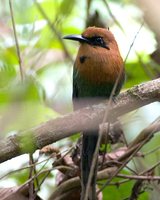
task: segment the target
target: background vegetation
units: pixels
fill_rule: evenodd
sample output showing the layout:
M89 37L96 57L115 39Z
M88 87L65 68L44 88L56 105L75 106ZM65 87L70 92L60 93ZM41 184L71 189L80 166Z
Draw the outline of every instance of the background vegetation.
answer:
M77 0L16 0L12 1L6 0L0 0L0 136L1 140L9 135L14 134L22 130L28 129L48 120L72 111L72 103L71 99L72 89L72 69L73 63L77 50L77 43L62 40L62 36L69 34L79 34L89 25L94 25L104 27L109 27L116 37L122 55L125 61L128 51L129 53L125 63L126 73L126 82L123 89L124 90L142 82L157 78L160 74L159 44L158 15L160 12L156 6L160 1L156 0L154 5L151 1L139 0L135 1L127 0L85 0L81 1ZM45 161L36 166L36 173L42 170L50 170L55 159L58 153L62 155L70 148L75 145L79 135L77 135L58 142L44 152L36 151L33 157L26 155L21 156L6 162L0 165L1 187L6 187L19 186L27 181L31 176L31 169L26 167L31 163ZM155 103L123 116L121 119L127 142L131 141L138 133L156 118L159 114L160 107L159 103ZM144 156L134 160L134 162L129 163L129 167L136 173L143 171L150 165L154 165L159 159L160 153L159 148L160 138L157 134L142 150ZM136 180L129 180L126 182L119 178L115 178L110 186L103 190L103 199L115 199L113 200L129 199ZM46 199L51 195L55 187L59 184L62 177L57 176L58 171L53 169L47 176L43 175L39 176L35 185L38 190L38 194L41 198ZM142 199L157 199L160 190L158 182L146 182L137 198ZM159 175L159 165L151 172ZM122 170L124 174L131 174L130 170L126 168ZM54 155L47 157L50 149ZM13 23L17 32L14 33ZM18 43L14 40L17 36ZM111 149L116 148L111 145Z

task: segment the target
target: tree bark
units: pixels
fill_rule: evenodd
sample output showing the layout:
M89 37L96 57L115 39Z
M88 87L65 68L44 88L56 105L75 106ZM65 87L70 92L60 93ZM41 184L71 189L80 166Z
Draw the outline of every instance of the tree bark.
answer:
M109 109L110 117L112 121L116 118L129 112L156 101L160 101L160 78L159 78L136 86L122 93L116 98L116 102L112 106L108 108L107 103L105 102L99 104L84 108L75 112L63 116L56 119L52 119L42 124L37 127L32 128L31 130L27 130L1 140L0 143L0 163L17 156L26 153L31 153L38 149L39 149L47 145L62 139L70 136L78 132L83 131L87 129L93 129L97 128L102 121L106 109Z

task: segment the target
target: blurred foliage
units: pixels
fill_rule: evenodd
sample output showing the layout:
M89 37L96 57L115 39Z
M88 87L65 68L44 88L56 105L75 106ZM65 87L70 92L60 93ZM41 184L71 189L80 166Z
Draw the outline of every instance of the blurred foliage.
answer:
M72 90L72 67L73 63L71 58L75 58L77 44L73 42L66 42L61 39L63 35L81 33L88 22L87 17L93 20L96 15L99 19L93 22L109 27L116 35L118 40L123 40L119 46L125 58L123 49L126 45L128 50L133 38L129 41L125 38L131 38L127 34L132 25L136 31L140 25L141 14L131 0L113 0L107 1L110 7L111 14L103 1L97 0L92 0L87 7L87 1L69 0L28 0L24 1L20 0L12 0L17 35L21 54L24 79L23 83L21 80L18 60L9 6L8 1L0 0L0 92L0 128L1 138L8 134L30 128L50 119L72 110L71 96ZM154 36L146 26L143 30L150 34L150 46L146 49L140 50L143 44L136 45L136 51L132 47L131 54L125 63L126 71L126 82L124 89L159 76L159 69L155 68L154 62L150 60L148 48L154 49ZM120 200L128 197L133 186L133 182L131 181L119 186L111 186L104 190L104 199L109 199ZM28 169L23 172L19 172L19 175L12 175L12 178L20 184L27 180ZM79 133L68 139L68 143L64 142L67 148L68 147L79 138ZM152 141L146 148L151 149L156 145L158 145L156 141ZM149 193L140 194L140 199L148 199ZM150 157L145 162L154 162L157 158ZM70 56L66 56L65 47ZM122 25L119 27L115 19ZM145 117L151 114L146 112ZM122 12L126 15L125 20ZM135 120L133 115L131 120ZM124 20L126 24L124 28Z
M114 178L114 182L115 181L117 182L117 184L116 184L112 186L106 187L106 188L103 193L105 197L106 200L114 199L119 200L125 199L126 198L130 196L133 185L134 184L132 180L132 182L127 182L121 185L118 185L118 183L118 181L122 180L120 179L116 179L116 181Z

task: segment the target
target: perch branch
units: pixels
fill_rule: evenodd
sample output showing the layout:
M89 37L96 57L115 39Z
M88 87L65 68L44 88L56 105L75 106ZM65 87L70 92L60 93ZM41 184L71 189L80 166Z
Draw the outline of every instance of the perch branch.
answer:
M0 141L0 163L17 156L26 153L30 153L47 145L62 139L70 136L78 132L83 131L87 129L97 128L102 121L106 109L107 103L100 103L100 104L87 107L72 113L63 116L56 119L52 119L30 130L27 130L12 136L6 138ZM119 116L134 110L151 103L160 100L160 78L136 86L122 93L117 97L116 102L110 109L110 120L113 120Z

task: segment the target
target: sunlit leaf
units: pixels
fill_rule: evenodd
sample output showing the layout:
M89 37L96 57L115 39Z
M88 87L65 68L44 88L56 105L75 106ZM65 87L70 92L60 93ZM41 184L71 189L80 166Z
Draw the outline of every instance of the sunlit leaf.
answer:
M11 85L11 81L15 78L16 74L16 71L13 66L8 65L8 66L2 63L0 63L4 66L0 66L0 89L1 89L9 85L10 83Z
M145 81L150 80L150 76L149 78L145 71L146 70L142 68L144 67L137 61L138 62L126 63L125 69L126 67L126 81L125 86L128 87L128 88L140 83L144 82Z

